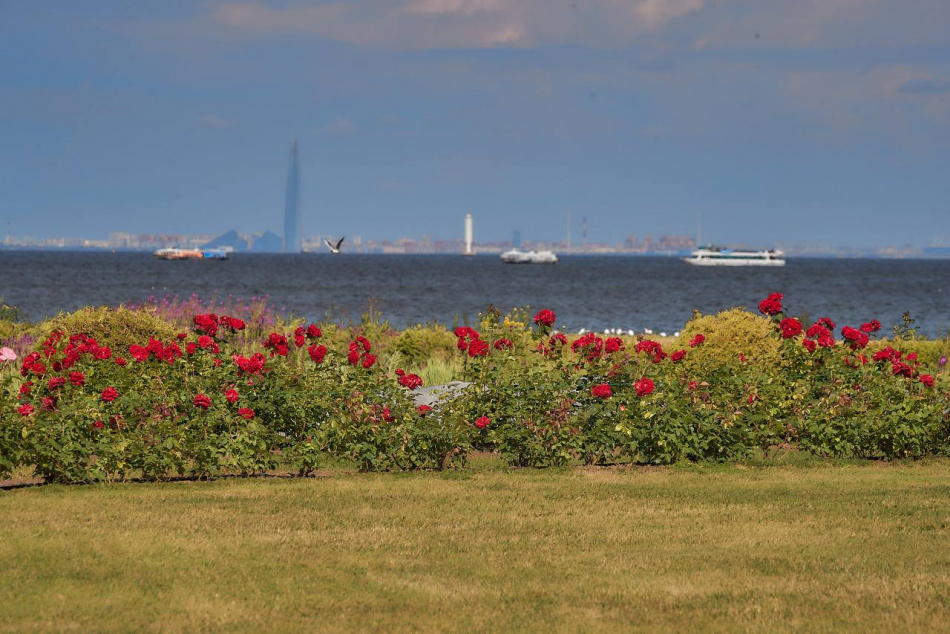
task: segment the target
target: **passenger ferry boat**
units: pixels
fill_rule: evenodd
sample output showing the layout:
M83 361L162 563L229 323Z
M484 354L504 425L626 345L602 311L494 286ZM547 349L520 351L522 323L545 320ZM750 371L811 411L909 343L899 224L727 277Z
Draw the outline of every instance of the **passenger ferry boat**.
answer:
M167 260L200 259L213 260L228 260L228 251L224 249L186 249L171 247L159 249L153 253L155 258Z
M557 256L551 251L523 251L516 249L512 249L501 254L501 258L505 263L520 264L553 264L558 262Z
M685 262L695 265L704 266L784 266L786 262L784 252L780 250L763 250L759 251L726 249L713 246L699 247L691 253L690 257L681 259Z

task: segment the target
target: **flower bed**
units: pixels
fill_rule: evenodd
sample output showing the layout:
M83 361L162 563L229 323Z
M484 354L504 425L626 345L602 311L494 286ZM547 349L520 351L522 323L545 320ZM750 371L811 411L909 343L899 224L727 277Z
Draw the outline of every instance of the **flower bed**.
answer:
M161 479L176 475L210 477L220 473L257 474L279 466L307 475L329 456L351 459L362 470L438 469L463 462L471 449L498 451L513 465L538 467L581 460L590 465L625 461L666 464L682 460L732 461L791 442L818 455L870 458L914 458L948 451L950 405L945 375L923 370L916 354L891 345L868 348L881 325L875 321L839 329L828 317L806 325L785 312L782 295L774 292L758 306L763 317L746 314L741 319L754 324L766 355L750 359L745 352L705 354L706 334L692 331L672 350L653 340L586 335L570 338L554 330L557 318L552 310L539 311L530 326L490 311L476 329L463 325L453 332L467 388L432 406L414 406L412 390L423 385L419 375L399 368L383 368L369 339L357 333L344 346L325 340L323 329L315 324L266 335L250 346L243 319L210 313L194 315L192 330L114 350L86 334L55 331L21 361L19 373L5 379L0 396L0 474L28 465L48 481L79 482L132 478Z

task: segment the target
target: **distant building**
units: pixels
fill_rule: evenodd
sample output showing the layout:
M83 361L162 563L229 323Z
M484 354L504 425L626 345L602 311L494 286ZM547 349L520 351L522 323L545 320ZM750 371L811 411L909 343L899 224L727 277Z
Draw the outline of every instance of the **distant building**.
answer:
M299 174L297 144L296 137L292 143L285 201L283 252L288 253L301 253L301 241L300 236L301 221L299 211Z

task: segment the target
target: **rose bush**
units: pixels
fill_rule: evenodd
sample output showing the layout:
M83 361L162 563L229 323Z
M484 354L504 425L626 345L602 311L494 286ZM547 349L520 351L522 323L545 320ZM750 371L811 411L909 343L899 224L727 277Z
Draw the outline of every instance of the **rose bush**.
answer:
M906 337L883 343L870 338L881 329L877 320L840 328L826 316L808 324L787 315L781 294L773 293L758 306L764 317L738 310L692 320L671 350L655 339L585 336L571 337L556 331L555 312L543 308L534 317L489 315L475 327L459 325L439 347L454 358L466 384L430 406L415 407L412 391L424 384L421 376L382 356L364 331L299 323L249 339L242 319L211 313L194 315L189 332L146 332L123 315L125 344L110 345L87 333L53 330L9 372L0 387L0 474L28 466L51 483L177 476L210 477L220 473L259 474L279 466L306 476L329 457L350 459L361 470L439 469L463 464L470 449L500 452L511 465L527 467L560 466L576 461L599 465L627 461L662 464L685 460L730 461L792 442L818 455L866 458L914 458L950 450L946 370L922 362ZM936 346L928 358L944 353Z

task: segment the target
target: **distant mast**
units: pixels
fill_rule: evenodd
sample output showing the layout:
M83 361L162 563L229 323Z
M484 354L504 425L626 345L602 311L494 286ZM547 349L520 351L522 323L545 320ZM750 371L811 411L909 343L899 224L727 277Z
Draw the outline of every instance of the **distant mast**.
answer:
M301 253L300 229L301 225L299 211L299 175L297 141L295 136L292 143L285 202L284 234L283 247L283 253Z
M468 256L473 256L474 253L472 245L473 241L473 221L472 214L468 213L465 217L465 223L464 227L465 235L465 247L463 255Z
M567 212L567 228L565 246L565 251L570 253L571 245L571 213L569 209Z

